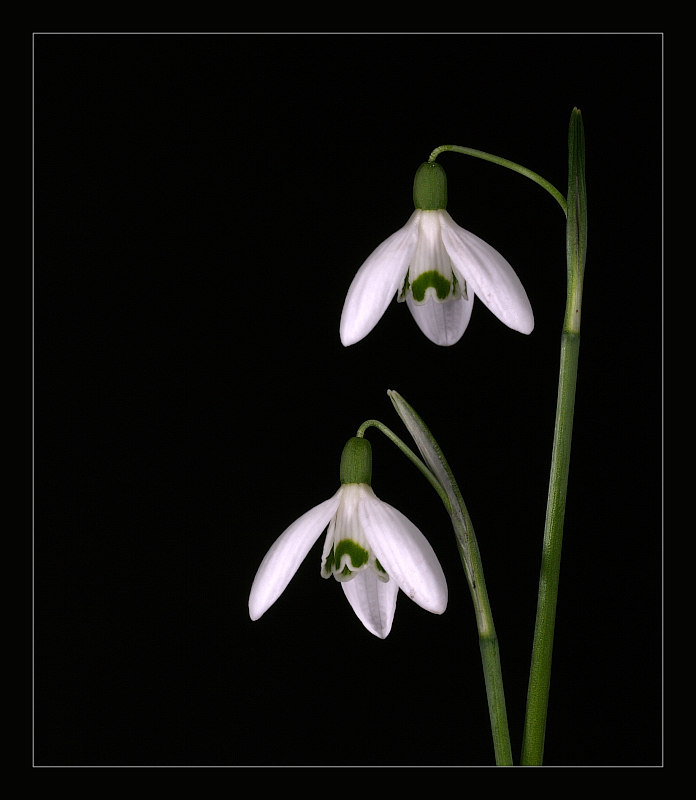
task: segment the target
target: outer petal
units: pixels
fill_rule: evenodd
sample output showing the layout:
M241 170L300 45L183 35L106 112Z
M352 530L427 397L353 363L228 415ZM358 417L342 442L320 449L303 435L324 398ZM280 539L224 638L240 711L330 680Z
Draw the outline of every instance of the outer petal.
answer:
M353 579L340 583L352 608L360 620L369 631L380 638L386 638L391 629L395 611L399 587L395 580L391 579L387 582L380 581L372 569L367 569L358 573Z
M372 492L366 493L359 512L369 542L377 558L389 575L410 598L423 608L433 613L442 614L447 607L448 591L445 576L436 555L428 541L415 525L396 509L380 500Z
M462 336L469 322L473 308L474 292L469 290L468 299L463 296L443 302L436 302L433 298L422 304L415 303L411 294L407 295L406 302L416 322L426 337L437 345L448 346L455 344Z
M460 277L466 281L468 286L490 310L494 314L509 327L522 333L530 334L534 327L534 318L530 302L520 280L508 262L493 248L481 239L457 225L445 210L440 210L442 236L445 247L452 262Z
M270 548L259 567L252 586L249 599L249 611L252 621L260 618L282 593L313 545L322 533L338 509L341 493L340 488L335 495L307 512L286 529Z
M365 337L377 323L404 280L418 240L418 222L421 212L416 209L406 225L388 238L372 253L359 269L349 288L343 308L340 325L340 335L342 343L346 346L353 344Z

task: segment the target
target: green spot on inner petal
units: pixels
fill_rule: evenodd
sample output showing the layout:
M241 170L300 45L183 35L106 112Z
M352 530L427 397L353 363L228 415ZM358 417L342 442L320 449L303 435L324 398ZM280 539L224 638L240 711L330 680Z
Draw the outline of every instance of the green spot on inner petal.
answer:
M342 556L347 554L350 558L352 570L356 570L368 562L369 556L369 552L355 542L349 539L345 539L338 542L334 549L334 564L340 564Z
M411 287L413 297L416 302L422 302L425 296L426 290L430 287L434 288L438 299L443 301L448 297L451 287L450 281L445 278L437 271L431 270L421 274L412 282Z

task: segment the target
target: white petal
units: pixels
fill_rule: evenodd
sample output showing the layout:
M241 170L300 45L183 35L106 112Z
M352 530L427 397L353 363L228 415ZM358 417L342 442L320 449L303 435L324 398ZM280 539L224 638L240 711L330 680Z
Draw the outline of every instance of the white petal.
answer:
M520 280L508 262L493 248L481 239L457 225L445 210L440 210L442 238L448 254L460 278L466 281L469 288L489 309L496 316L509 327L522 333L530 334L534 327L534 318L530 302Z
M419 220L418 243L409 267L409 281L411 285L425 272L435 271L451 282L451 267L450 260L444 246L441 235L441 225L439 212L435 210L423 210Z
M426 337L437 345L448 346L455 344L462 336L469 322L473 308L473 291L469 290L467 299L463 295L456 299L450 299L444 302L438 302L431 298L427 302L420 304L415 303L410 292L406 299L407 305L416 322Z
M252 586L249 599L249 611L251 619L255 620L262 616L282 593L313 545L322 533L336 512L340 501L341 488L335 495L307 512L286 529L270 548L259 567Z
M421 213L418 209L412 215L406 225L383 242L368 258L359 269L353 280L347 294L342 313L340 325L340 336L345 347L353 344L365 337L378 322L403 282L418 241L418 220Z
M391 629L395 611L399 586L392 578L387 582L381 581L372 569L367 569L357 573L352 580L341 583L345 594L352 608L360 620L369 631L380 638L386 638Z
M446 580L440 564L430 544L416 526L395 508L381 501L372 492L370 497L367 492L360 507L359 514L370 544L377 558L389 575L410 598L423 608L433 613L442 614L447 606L448 592Z

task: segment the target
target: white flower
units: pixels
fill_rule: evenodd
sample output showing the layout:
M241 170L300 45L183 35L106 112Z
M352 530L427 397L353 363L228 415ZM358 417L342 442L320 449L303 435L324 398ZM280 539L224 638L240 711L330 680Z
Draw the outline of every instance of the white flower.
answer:
M402 590L421 607L435 614L441 614L446 610L448 592L445 576L433 549L417 527L395 508L378 499L368 483L344 483L334 496L309 511L293 523L274 543L262 561L253 583L249 600L249 611L252 621L260 618L282 593L317 539L328 525L321 563L321 573L324 578L333 576L339 581L352 608L368 630L379 638L386 638L390 631L395 611L398 589Z
M430 340L439 345L452 345L461 338L470 320L475 294L506 326L528 335L534 328L533 312L524 288L510 265L496 250L479 238L457 225L444 207L432 209L417 208L405 226L384 241L367 259L357 273L348 291L341 318L340 333L342 343L346 346L356 343L368 334L376 324L397 292L399 301L405 301L420 328Z

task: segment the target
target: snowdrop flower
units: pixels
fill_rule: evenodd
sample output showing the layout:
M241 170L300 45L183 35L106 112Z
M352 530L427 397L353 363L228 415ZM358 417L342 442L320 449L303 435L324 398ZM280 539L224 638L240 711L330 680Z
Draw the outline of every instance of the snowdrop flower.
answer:
M453 345L461 338L469 322L475 295L507 326L528 335L534 328L533 312L524 288L509 263L492 247L454 222L446 210L447 190L445 171L437 162L421 164L414 181L414 204L416 208L406 225L384 241L367 259L357 273L348 291L340 323L341 342L346 346L356 343L367 335L381 318L394 295L398 293L398 301L406 303L420 328L430 340L439 345Z
M328 525L321 561L321 573L324 578L334 577L340 583L351 606L360 620L369 631L380 638L385 638L391 630L399 588L422 608L440 615L446 610L448 594L446 579L433 549L418 528L396 509L377 498L371 487L371 447L366 439L356 437L348 440L341 459L341 486L334 496L308 511L285 530L272 546L262 561L253 583L249 599L249 611L252 621L260 618L282 593L313 545Z

